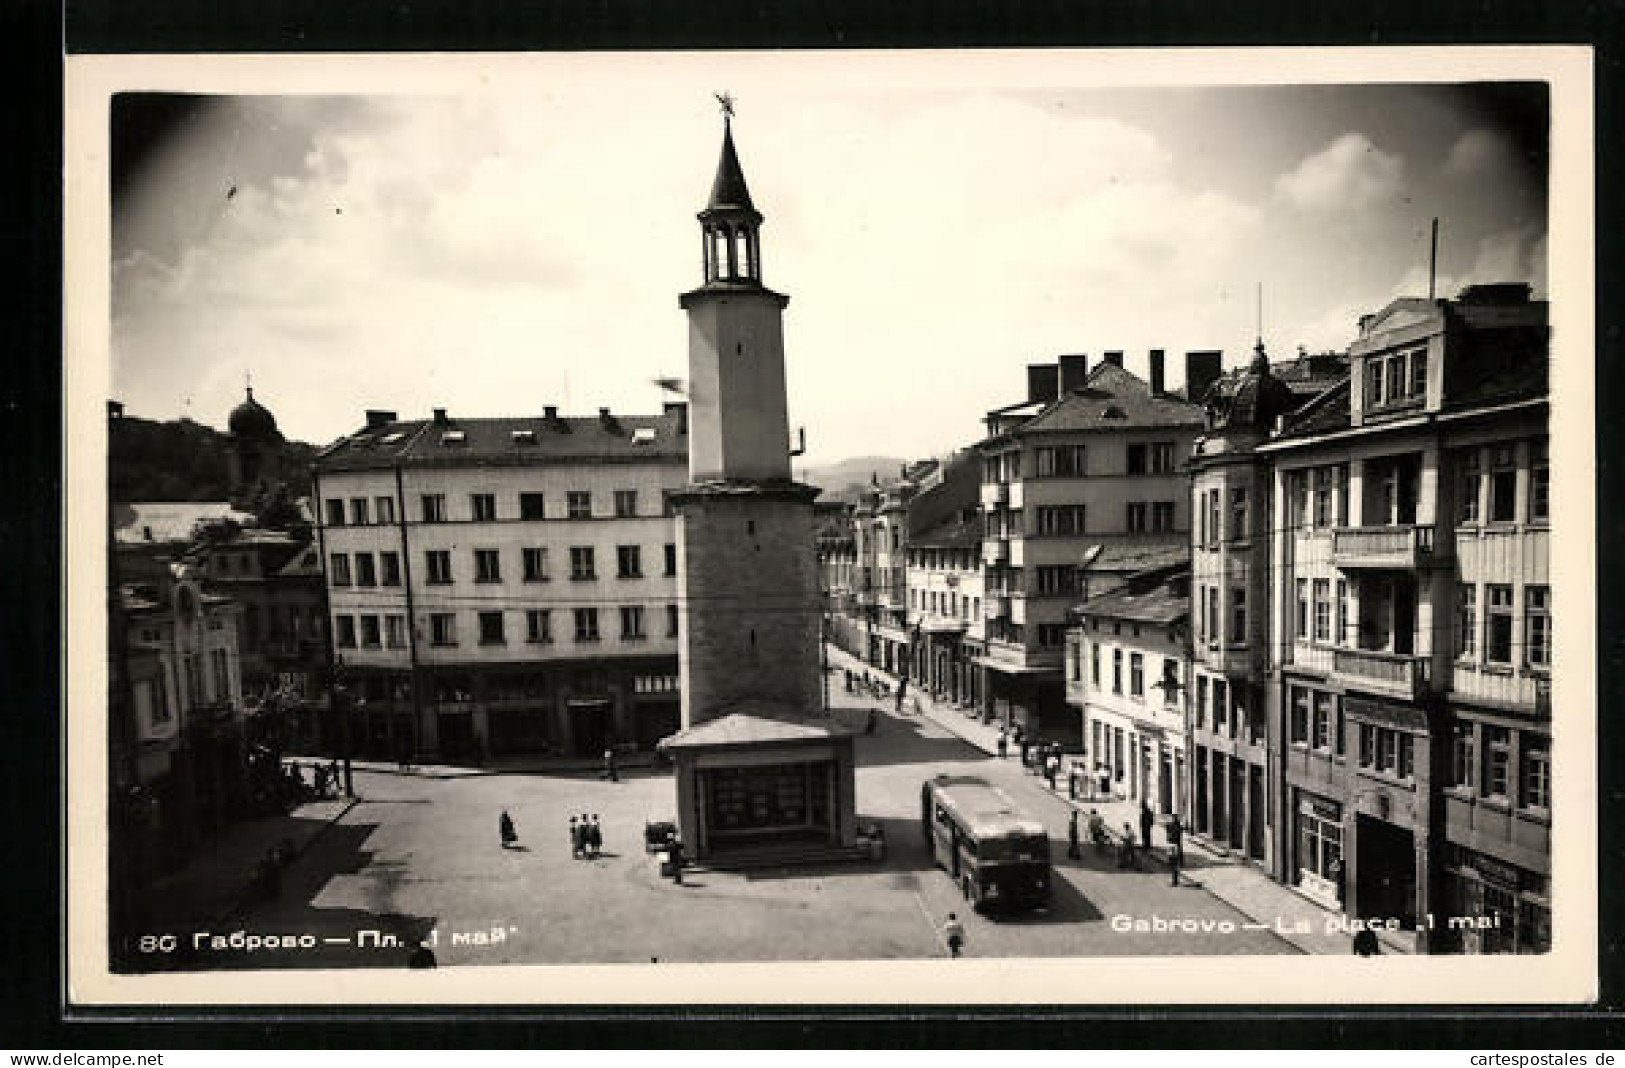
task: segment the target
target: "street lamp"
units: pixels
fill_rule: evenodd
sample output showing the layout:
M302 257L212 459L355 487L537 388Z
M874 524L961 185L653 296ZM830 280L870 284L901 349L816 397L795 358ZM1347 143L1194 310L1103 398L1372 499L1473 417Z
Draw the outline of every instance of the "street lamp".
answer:
M354 799L352 759L352 726L350 720L346 669L342 655L334 655L329 690L330 705L340 721L344 787L347 798Z

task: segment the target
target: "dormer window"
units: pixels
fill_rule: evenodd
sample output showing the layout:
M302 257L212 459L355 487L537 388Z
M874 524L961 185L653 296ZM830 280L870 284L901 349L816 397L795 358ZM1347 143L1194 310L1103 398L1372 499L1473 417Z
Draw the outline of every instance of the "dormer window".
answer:
M462 430L449 430L441 434L441 444L448 447L466 444L467 439L466 432Z
M512 444L521 446L530 445L535 445L537 440L534 430L523 429L525 430L513 430L511 433Z
M1367 411L1419 407L1424 403L1427 389L1427 352L1424 347L1404 352L1377 354L1366 357L1364 406Z

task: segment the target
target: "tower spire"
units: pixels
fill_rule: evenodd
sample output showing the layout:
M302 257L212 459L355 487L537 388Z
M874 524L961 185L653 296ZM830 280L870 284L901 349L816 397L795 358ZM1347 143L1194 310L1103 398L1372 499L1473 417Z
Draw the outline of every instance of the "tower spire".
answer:
M717 169L706 208L698 214L702 225L704 282L707 286L719 284L761 286L759 230L762 217L753 204L732 136L731 121L734 114L734 98L726 92L715 93L724 121L723 140Z

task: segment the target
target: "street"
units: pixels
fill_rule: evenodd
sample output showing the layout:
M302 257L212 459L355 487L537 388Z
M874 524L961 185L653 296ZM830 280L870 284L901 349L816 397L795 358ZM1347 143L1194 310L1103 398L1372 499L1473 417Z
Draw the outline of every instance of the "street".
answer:
M1086 849L1081 861L1066 859L1066 804L1011 760L991 759L927 719L882 711L876 735L858 738L859 818L881 822L888 842L884 862L732 873L696 870L680 886L658 876L656 858L643 852L643 821L673 815L673 784L667 773L633 771L614 784L588 774L489 774L445 778L360 771L357 804L286 870L278 899L252 907L222 931L176 933L193 951L182 967L400 967L420 941L431 943L438 965L921 958L945 955L940 930L951 910L966 924L966 956L1020 957L1294 952L1291 946L1195 886L1172 887L1165 870L1117 871L1114 858ZM1056 873L1053 903L1042 913L986 917L970 911L947 876L930 864L918 826L921 781L941 772L979 774L998 784L1050 828ZM597 860L572 860L567 833L570 815L598 815L606 846ZM243 949L210 940L234 931L263 936L309 936L303 948ZM500 847L497 817L506 808L518 828L519 848ZM854 716L858 703L835 678L833 701ZM1149 931L1152 922L1187 921L1192 930Z

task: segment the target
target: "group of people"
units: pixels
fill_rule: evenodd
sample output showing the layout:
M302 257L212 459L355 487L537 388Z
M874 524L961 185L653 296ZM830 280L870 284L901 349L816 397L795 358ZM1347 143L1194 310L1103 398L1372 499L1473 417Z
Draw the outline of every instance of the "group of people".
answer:
M1145 802L1141 802L1139 818L1140 826L1138 840L1131 822L1124 822L1117 846L1117 865L1119 869L1141 870L1139 849L1150 849L1156 816ZM1165 834L1168 844L1168 860L1172 885L1179 886L1180 872L1184 865L1183 840L1184 828L1178 813L1170 817L1165 827ZM1111 845L1105 821L1097 809L1090 808L1087 818L1087 831L1096 852L1105 852ZM1081 858L1080 812L1075 808L1070 815L1068 826L1068 855L1072 860Z
M595 813L590 816L584 814L579 817L571 816L570 821L570 839L572 847L572 858L577 859L596 859L602 851L603 839L599 818Z

